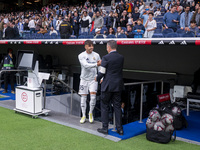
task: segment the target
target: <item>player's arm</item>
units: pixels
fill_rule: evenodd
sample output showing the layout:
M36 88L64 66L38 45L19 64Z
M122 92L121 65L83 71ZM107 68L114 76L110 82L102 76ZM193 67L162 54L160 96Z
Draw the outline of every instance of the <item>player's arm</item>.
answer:
M97 63L89 63L87 62L85 57L81 57L80 55L78 56L80 64L85 68L92 68L97 67Z
M98 75L96 79L98 83L99 83L101 79L105 76L107 65L108 61L104 58L106 57L103 57L102 60L99 72L98 71Z

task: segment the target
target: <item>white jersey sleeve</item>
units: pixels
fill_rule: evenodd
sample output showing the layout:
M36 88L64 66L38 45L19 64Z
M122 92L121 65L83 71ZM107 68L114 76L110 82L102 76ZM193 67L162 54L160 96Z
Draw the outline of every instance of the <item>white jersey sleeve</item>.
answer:
M88 58L84 55L81 55L81 53L78 57L79 61L82 67L83 66L85 68L92 68L97 67L97 63L88 63L86 59Z

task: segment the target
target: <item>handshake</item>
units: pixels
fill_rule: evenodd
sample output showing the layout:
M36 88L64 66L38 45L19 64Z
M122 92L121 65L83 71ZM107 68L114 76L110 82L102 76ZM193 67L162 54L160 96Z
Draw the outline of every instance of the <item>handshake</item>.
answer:
M100 66L101 64L101 60L98 60L97 62L97 66Z

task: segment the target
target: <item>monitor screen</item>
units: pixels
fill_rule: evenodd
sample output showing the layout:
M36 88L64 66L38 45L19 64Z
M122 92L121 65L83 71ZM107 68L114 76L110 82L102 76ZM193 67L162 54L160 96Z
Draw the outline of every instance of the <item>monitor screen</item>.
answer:
M25 53L21 55L23 56L22 57L20 63L19 62L19 67L23 67L32 68L33 56L34 55L29 53Z
M17 68L19 69L34 70L35 65L37 57L36 59L36 57L34 51L19 50L18 52L17 59Z

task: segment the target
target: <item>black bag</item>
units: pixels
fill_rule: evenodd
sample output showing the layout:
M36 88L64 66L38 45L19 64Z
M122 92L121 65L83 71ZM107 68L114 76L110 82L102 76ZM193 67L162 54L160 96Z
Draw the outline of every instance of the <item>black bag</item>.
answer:
M147 128L146 138L150 141L154 142L161 143L165 144L170 142L171 141L172 133L170 132L160 131L156 131L152 129Z
M164 144L168 143L172 140L172 136L174 132L174 136L173 141L175 141L176 137L176 129L174 128L174 131L170 132L162 131L157 131L153 129L149 129L147 126L147 130L146 135L147 140L158 143L162 143ZM165 107L164 106L160 108L154 108L151 110L157 110L160 114L161 116L165 114L166 113L171 114L173 117L174 119L174 117L169 106ZM174 122L173 125L174 126Z

